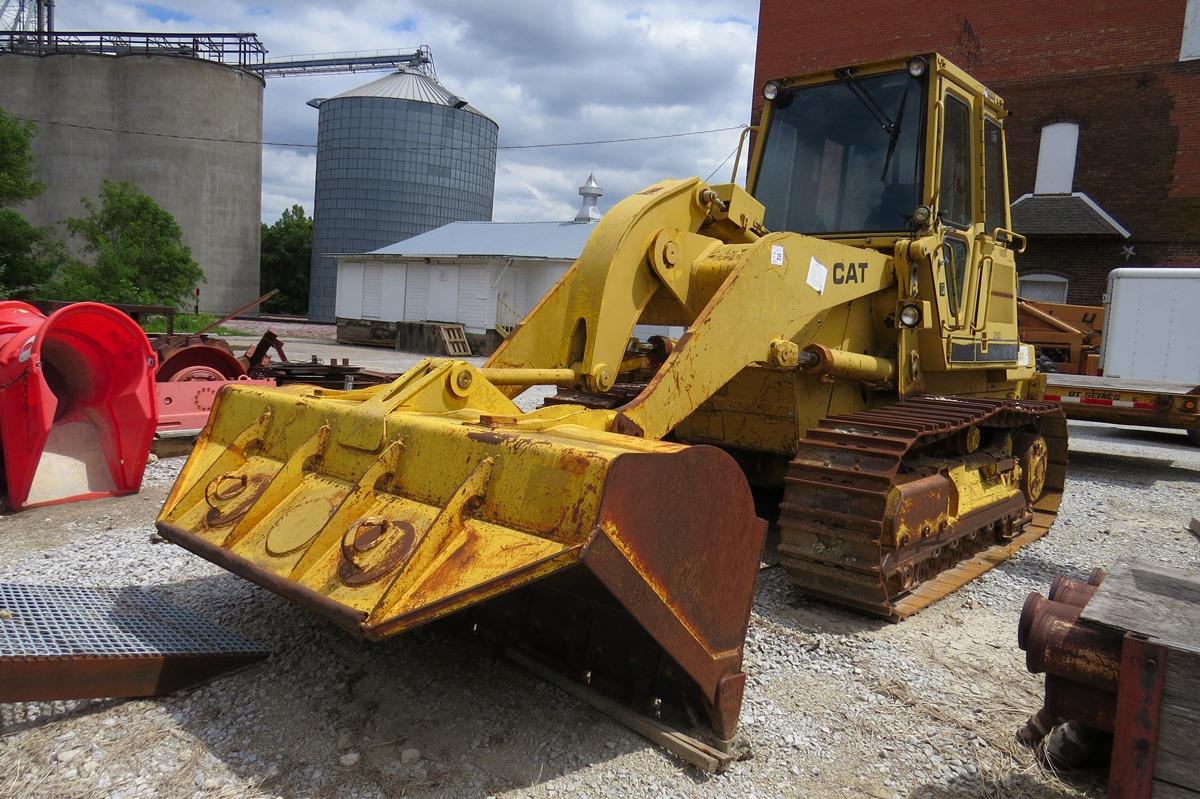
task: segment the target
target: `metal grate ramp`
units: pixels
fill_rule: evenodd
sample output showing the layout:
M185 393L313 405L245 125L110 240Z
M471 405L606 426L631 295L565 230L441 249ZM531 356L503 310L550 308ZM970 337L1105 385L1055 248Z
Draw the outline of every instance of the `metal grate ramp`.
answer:
M163 695L194 686L267 658L269 650L174 604L156 592L141 587L105 588L0 584L0 702L13 702Z

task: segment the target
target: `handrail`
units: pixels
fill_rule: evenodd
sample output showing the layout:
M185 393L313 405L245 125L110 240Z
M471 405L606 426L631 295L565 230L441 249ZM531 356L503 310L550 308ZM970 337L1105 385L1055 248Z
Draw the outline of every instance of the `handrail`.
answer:
M172 33L85 31L0 31L0 55L6 53L42 56L63 53L121 56L139 54L183 57L210 61L246 69L250 69L264 61L267 50L255 33Z

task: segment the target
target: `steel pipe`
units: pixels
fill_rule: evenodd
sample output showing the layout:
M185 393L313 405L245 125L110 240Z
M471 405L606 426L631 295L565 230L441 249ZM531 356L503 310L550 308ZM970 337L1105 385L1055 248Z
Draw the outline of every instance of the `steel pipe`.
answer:
M1031 673L1045 673L1062 677L1104 690L1116 691L1120 668L1121 639L1107 631L1059 618L1049 613L1042 613L1033 622L1027 635L1026 664Z
M1053 580L1048 596L1050 600L1060 603L1068 604L1081 608L1085 607L1097 589L1096 585L1071 580L1060 574Z
M1027 649L1030 630L1036 620L1045 614L1074 623L1082 611L1080 607L1048 599L1035 592L1030 592L1024 603L1018 624L1017 638L1019 648L1023 650Z
M542 384L571 385L580 378L573 369L503 368L480 368L479 372L482 377L494 385L537 385Z
M896 364L894 360L827 347L823 345L809 345L803 352L811 354L801 358L802 367L811 372L826 374L869 383L894 383L896 372Z
M1044 711L1053 716L1070 719L1086 726L1111 732L1115 727L1116 707L1116 693L1104 690L1049 673L1046 678L1045 690Z

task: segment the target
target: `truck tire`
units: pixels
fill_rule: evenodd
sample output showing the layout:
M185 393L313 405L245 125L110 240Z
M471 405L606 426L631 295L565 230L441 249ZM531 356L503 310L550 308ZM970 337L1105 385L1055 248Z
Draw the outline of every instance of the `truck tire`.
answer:
M1200 428L1196 429L1190 429L1186 431L1190 443L1196 446L1200 446Z

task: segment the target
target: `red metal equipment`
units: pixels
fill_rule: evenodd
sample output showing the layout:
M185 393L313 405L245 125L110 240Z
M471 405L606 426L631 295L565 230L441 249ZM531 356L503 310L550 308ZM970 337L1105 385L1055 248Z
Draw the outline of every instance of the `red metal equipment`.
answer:
M1026 652L1026 665L1030 673L1047 673L1045 712L1057 720L1108 719L1109 723L1099 725L1101 729L1112 731L1111 721L1115 711L1121 652L1121 637L1108 631L1079 623L1079 616L1106 574L1097 568L1085 584L1059 576L1053 581L1048 599L1033 591L1027 597L1018 624L1018 646Z
M273 386L278 385L274 379L253 379L244 376L237 379L194 377L157 383L158 405L158 418L157 431L160 435L193 433L200 431L206 424L218 391L228 384Z
M233 383L253 385L276 386L276 379L252 379L248 374L250 357L239 358L224 339L204 334L157 336L151 342L160 363L156 372L158 399L158 433L162 435L196 433L205 426L217 392L224 386Z
M272 341L283 354L274 333L269 331L259 346L240 358L225 340L208 333L228 320L254 307L278 293L276 289L218 319L194 334L167 334L152 337L151 343L158 359L158 433L163 434L197 433L206 423L217 392L225 385L232 383L275 386L277 381L261 374Z
M1196 792L1174 781L1179 762L1192 762L1187 750L1194 738L1177 719L1192 719L1192 714L1171 711L1167 725L1176 738L1167 747L1174 760L1158 761L1169 647L1133 630L1098 621L1103 618L1156 627L1155 614L1163 611L1147 599L1163 589L1151 579L1118 563L1110 580L1128 580L1131 573L1140 579L1141 597L1119 589L1110 592L1104 610L1092 602L1106 574L1098 568L1085 584L1060 576L1055 579L1048 600L1033 592L1026 600L1018 626L1018 644L1026 653L1029 672L1046 674L1044 705L1017 735L1019 739L1061 768L1109 761L1108 799L1139 799L1161 796L1193 796ZM1183 583L1170 576L1154 578L1187 604L1196 600L1182 589ZM1187 626L1186 619L1168 619L1167 625ZM1191 683L1183 680L1183 695L1192 694Z
M121 311L96 303L75 303L46 316L25 302L0 301L0 442L9 504L15 509L135 492L139 489L156 421L155 356L141 327Z

